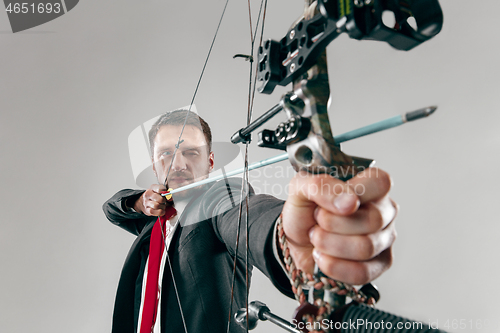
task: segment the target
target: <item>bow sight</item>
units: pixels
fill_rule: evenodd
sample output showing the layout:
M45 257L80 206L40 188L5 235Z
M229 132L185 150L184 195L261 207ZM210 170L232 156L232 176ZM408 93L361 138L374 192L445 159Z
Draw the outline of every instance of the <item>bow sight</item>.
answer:
M344 155L333 139L328 118L327 109L329 96L328 77L325 49L330 42L344 32L354 39L385 41L398 50L409 50L434 36L441 30L443 19L442 11L437 0L318 0L309 7L309 11L291 27L280 42L268 40L259 49L257 79L262 82L259 92L271 94L277 85L285 86L293 81L293 91L284 95L279 103L248 126L235 133L231 139L232 143L249 142L251 132L282 110L287 114L287 120L279 125L275 131L265 130L259 133L259 146L284 150L289 153L290 160L296 171L305 170L315 173L329 173L343 180L348 179L371 165L372 160ZM387 15L393 18L393 26L388 26Z
M328 44L345 31L350 37L359 40L366 40L385 41L398 50L410 50L439 33L443 23L443 16L438 0L317 0L318 13L310 19L301 19L279 42L272 40L266 41L263 46L259 48L258 61L258 80L262 82L259 92L267 94L271 94L277 85L285 86L303 74L313 65L320 54ZM386 16L393 16L394 26L390 27L384 23Z

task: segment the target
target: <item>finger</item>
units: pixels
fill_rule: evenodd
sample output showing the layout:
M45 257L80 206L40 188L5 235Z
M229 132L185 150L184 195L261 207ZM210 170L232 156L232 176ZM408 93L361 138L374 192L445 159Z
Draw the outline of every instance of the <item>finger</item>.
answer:
M315 251L314 253L316 262L320 270L326 275L336 280L355 285L362 285L374 280L378 277L392 265L393 256L392 255L392 249L388 248L373 259L366 261L354 261L341 259L329 256Z
M155 216L163 216L165 213L166 203L160 203L152 200L148 200L144 205L145 207L145 211L146 215Z
M150 200L149 202L148 200L147 206L146 204L147 208L148 208L156 210L161 209L165 210L166 206L167 206L166 202L158 202Z
M353 194L349 186L345 183L328 175L313 175L306 172L299 172L290 183L290 189L288 198L283 209L283 219L285 232L289 241L299 246L306 246L310 244L308 236L309 231L316 223L314 216L315 209L319 206L336 214L343 215L348 215L353 213L359 207L359 200L357 196Z
M156 193L160 194L162 191L166 191L167 189L164 185L160 184L154 184L150 186L150 190L151 190Z
M347 260L363 261L370 260L392 246L396 238L396 232L394 222L384 229L372 234L362 235L341 235L327 232L318 227L312 228L310 234L310 240L316 250L324 254L329 256Z
M146 215L151 216L161 216L165 215L165 210L163 209L155 209L147 208L146 211Z
M376 201L381 199L387 195L392 185L392 180L386 172L377 168L368 168L351 179L347 183L355 194L359 197L361 204L371 201Z
M150 201L158 203L165 204L167 201L167 199L163 196L160 194L156 193L152 193L150 197L149 198Z
M160 195L162 194L159 193L154 191L156 190L151 188L145 192L145 200L149 202L150 201L161 203L166 203L166 198ZM145 206L147 203L146 201Z
M315 211L315 218L320 228L327 232L347 235L360 234L369 234L374 233L384 228L393 221L397 213L397 205L387 196L378 201L365 203L355 212L348 216L342 216L336 215L325 209L318 207Z
M295 176L290 185L290 194L288 199L294 206L304 208L316 207L318 205L335 213L341 215L348 215L354 212L359 206L359 200L350 186L346 183L329 175L323 174L315 175L304 172L300 172Z

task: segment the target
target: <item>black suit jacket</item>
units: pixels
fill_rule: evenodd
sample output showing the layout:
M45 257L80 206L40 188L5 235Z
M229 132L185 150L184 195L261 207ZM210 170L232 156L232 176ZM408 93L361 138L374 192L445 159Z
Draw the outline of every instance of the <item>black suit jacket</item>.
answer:
M233 273L234 257L238 257L236 264L235 287L232 314L245 305L246 284L245 261L245 231L243 226L240 235L240 243L237 253L235 247L237 230L240 192L239 181L230 180L230 187L223 181L197 191L180 217L178 227L169 248L169 254L174 280L167 263L164 273L162 293L161 324L163 332L184 332L179 302L183 313L188 332L213 332L218 333L226 331ZM121 190L103 205L103 210L111 222L138 236L127 255L118 286L113 317L112 333L136 333L142 280L149 249L149 241L152 227L156 219L142 214L128 211L124 205L127 200L139 197L143 191L129 190ZM275 258L272 249L272 243L275 221L281 212L284 202L268 195L255 195L250 189L249 200L249 264L255 266L268 276L276 287L287 296L293 297L288 280ZM230 332L245 332L232 319ZM178 297L174 286L175 281Z

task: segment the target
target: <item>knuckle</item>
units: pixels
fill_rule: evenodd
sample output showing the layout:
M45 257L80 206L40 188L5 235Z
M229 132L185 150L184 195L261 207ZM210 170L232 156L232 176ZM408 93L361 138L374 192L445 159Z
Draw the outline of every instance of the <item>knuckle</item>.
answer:
M316 211L315 219L319 226L327 231L331 231L331 225L333 224L331 220L331 217L325 209L318 208L317 213Z
M392 199L393 198L387 197L389 201L392 206L394 211L393 212L393 219L391 220L394 220L397 216L399 212L400 209L399 205Z
M321 233L321 229L319 228L314 228L314 232L312 233L312 237L310 238L311 244L313 244L314 247L321 251L322 250L324 250L324 246L323 245L324 243L320 234Z
M369 229L374 231L381 230L384 226L385 224L383 215L379 208L373 204L369 203L368 206L367 222L371 228Z
M337 253L340 251L338 243L330 241L330 237L328 237L327 233L322 230L320 229L322 228L316 227L311 240L310 240L312 245L321 252L330 253Z
M335 275L336 267L335 262L330 260L323 260L319 266L320 270L325 274L329 276L333 276Z
M354 271L352 284L358 285L362 285L367 283L371 281L372 279L372 275L371 277L370 271L367 265L361 264L359 265L358 265Z
M371 238L372 237L366 236L362 236L358 238L357 246L358 250L359 260L367 260L372 258L376 256L377 255L376 251L376 247L374 243Z
M162 216L160 215L161 211L162 210L155 209L151 209L150 212L150 216Z
M314 247L320 251L320 252L325 253L332 254L336 254L339 252L337 248L334 246L330 244L330 245L326 242L322 240L316 243L318 244Z
M387 192L391 189L392 184L392 180L389 174L384 171L380 169L376 169L376 173L379 186Z
M394 225L394 223L391 223L389 226L391 232L390 236L391 234L391 245L396 241L397 237L398 236L397 231Z

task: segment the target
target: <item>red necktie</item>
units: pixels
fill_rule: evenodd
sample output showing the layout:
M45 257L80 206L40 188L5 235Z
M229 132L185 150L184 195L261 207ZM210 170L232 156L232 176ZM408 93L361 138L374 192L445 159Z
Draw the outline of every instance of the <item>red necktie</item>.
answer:
M171 218L177 214L177 211L171 206L166 208L166 212L164 216L158 217L157 221L153 227L150 242L149 256L146 287L143 303L143 309L141 322L140 333L152 333L156 319L160 291L158 283L161 260L165 247L164 241L167 235L163 235L163 231L165 231L166 222Z

